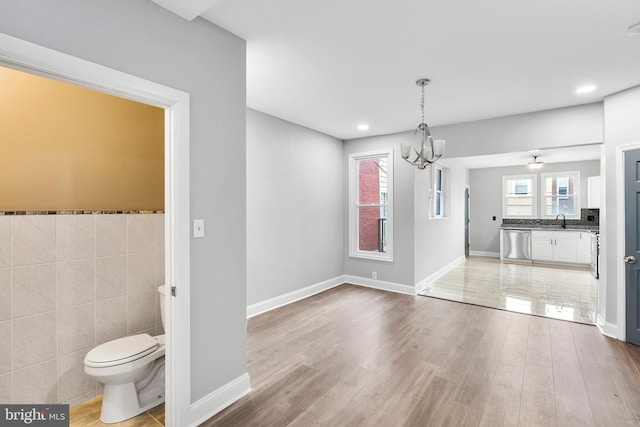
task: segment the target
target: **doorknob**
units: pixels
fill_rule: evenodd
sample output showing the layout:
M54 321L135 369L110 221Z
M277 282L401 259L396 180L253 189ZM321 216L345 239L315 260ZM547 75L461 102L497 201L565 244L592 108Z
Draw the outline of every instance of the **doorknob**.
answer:
M623 258L624 262L625 262L629 264L634 264L636 262L636 258L633 256L626 256Z

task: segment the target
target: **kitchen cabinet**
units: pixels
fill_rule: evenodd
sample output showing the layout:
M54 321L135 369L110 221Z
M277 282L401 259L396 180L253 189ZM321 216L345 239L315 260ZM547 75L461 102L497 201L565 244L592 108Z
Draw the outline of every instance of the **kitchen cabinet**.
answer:
M553 259L553 232L549 231L545 231L531 230L531 255L533 260L552 261Z
M600 176L592 176L587 178L587 187L588 185L587 200L588 198L587 207L590 209L600 208Z
M588 232L580 232L579 237L577 243L577 258L576 262L580 264L590 264L591 260L591 239L592 233Z
M553 231L531 230L531 255L533 260L558 262L565 263L582 263L585 256L582 252L584 249L579 243L583 240L580 235L583 232L559 230ZM580 261L579 258L579 247L580 249ZM590 241L584 239L585 243Z

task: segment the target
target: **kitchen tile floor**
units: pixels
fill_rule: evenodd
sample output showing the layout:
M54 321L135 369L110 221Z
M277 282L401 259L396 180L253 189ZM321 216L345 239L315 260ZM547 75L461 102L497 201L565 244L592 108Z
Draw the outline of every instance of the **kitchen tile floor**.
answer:
M468 259L435 281L432 287L419 291L421 295L528 314L589 324L595 324L595 314L597 309L598 281L591 274L589 269L556 267L556 266L508 263L502 262L497 258L469 257Z

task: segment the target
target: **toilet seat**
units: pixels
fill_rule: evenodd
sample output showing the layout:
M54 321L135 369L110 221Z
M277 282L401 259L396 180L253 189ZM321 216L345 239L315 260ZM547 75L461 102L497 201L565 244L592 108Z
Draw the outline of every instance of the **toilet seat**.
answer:
M88 352L85 358L85 366L100 368L121 365L141 358L152 353L158 348L159 344L158 340L147 334L139 334L117 339L100 345Z

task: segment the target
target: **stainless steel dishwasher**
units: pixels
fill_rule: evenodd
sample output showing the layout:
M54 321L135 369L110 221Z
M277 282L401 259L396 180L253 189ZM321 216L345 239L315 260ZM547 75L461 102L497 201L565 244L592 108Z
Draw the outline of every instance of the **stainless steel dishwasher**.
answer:
M531 230L525 230L503 229L502 238L502 255L503 259L524 260L531 260Z

